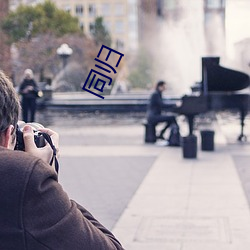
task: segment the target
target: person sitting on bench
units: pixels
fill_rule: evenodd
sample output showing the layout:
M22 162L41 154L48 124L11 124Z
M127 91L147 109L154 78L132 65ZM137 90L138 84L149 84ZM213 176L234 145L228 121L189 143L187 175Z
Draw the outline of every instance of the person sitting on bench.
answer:
M157 139L161 139L165 140L164 135L165 131L173 124L175 124L178 126L174 115L162 115L161 113L163 108L169 108L169 105L163 103L162 97L162 93L166 88L166 82L162 81L159 81L156 86L155 90L151 96L148 104L147 111L147 122L153 124L157 125L157 124L162 122L166 122L166 126L161 130L160 134L156 136Z

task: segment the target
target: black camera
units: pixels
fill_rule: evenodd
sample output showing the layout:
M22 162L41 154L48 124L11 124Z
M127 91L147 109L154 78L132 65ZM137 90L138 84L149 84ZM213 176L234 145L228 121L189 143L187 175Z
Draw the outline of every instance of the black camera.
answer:
M37 123L27 123L28 124L27 125L31 126L34 132L34 141L37 147L40 148L45 146L45 140L43 136L43 134L36 130L43 127L41 124ZM25 146L23 138L23 128L26 124L26 123L22 123L21 125L17 125L16 134L16 144L14 150L16 150L25 151Z

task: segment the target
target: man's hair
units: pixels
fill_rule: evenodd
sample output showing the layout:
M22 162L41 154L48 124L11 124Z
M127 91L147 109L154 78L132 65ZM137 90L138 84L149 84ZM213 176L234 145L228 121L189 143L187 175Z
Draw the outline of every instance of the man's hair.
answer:
M14 88L12 83L6 75L0 70L0 142L1 144L3 132L11 125L12 125L16 128L18 120L20 108L20 104L18 96Z
M158 81L156 85L156 89L159 90L157 89L165 84L167 83L164 81Z

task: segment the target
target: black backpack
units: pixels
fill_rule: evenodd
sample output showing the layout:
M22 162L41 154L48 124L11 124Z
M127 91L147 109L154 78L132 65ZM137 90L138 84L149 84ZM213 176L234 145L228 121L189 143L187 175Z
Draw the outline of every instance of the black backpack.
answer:
M180 134L179 128L177 124L172 124L174 125L171 125L170 129L170 133L168 141L169 142L168 146L180 146L181 135Z

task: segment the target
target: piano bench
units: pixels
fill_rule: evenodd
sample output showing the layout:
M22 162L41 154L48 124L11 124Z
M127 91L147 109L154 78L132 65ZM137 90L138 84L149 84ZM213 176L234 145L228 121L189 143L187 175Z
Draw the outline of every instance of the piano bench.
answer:
M142 124L145 126L145 134L144 139L145 143L155 143L156 141L156 124L154 123L148 123L147 119L146 121L145 119Z

